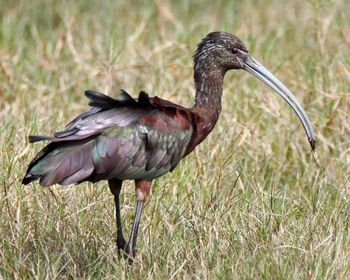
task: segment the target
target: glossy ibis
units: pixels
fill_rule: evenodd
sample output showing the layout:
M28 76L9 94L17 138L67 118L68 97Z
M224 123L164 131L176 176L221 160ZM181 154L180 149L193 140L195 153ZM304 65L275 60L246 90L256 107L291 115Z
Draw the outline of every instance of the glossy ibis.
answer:
M30 143L48 139L50 143L39 152L29 165L27 173L22 181L25 185L39 178L41 186L46 187L57 183L63 185L80 183L84 181L96 182L102 180L108 180L109 187L114 196L116 211L117 237L117 247L125 252L130 261L135 255L138 228L144 203L148 198L152 180L171 171L178 165L179 161L190 153L204 140L214 127L220 115L224 76L228 70L243 69L255 76L276 91L293 109L302 123L312 149L316 148L314 130L304 110L291 93L274 75L249 55L247 48L236 36L223 32L214 32L207 35L198 46L194 56L195 105L190 109L156 97L149 97L145 92L141 92L136 100L122 89L119 96L114 99L96 91L86 91L85 95L90 99L90 109L77 117L62 131L50 136L29 136ZM123 237L119 197L123 180L135 180L136 211L128 243Z

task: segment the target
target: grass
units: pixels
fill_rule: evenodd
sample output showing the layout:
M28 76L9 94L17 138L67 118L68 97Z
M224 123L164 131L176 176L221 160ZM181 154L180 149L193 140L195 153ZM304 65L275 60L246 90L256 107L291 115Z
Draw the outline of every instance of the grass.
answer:
M0 246L0 279L65 279L135 279L348 279L350 275L350 185L349 181L350 167L350 37L347 31L350 23L349 1L225 1L204 3L200 1L81 1L1 1L0 20ZM132 267L118 257L115 248L114 202L105 182L67 187L54 186L45 190L36 183L24 188L20 182L29 161L42 145L28 145L28 134L50 133L62 129L67 122L88 106L83 94L84 89L98 89L113 96L122 88L136 96L140 89L188 106L193 105L192 55L199 40L212 30L224 30L238 35L247 45L252 55L274 72L294 93L308 113L317 133L317 165L313 158L302 128L291 109L268 88L246 73L235 71L226 75L223 102L223 111L218 124L208 139L180 164L175 171L155 181L150 200L144 211L140 228L137 259ZM124 230L130 232L135 203L132 183L126 183L122 195Z

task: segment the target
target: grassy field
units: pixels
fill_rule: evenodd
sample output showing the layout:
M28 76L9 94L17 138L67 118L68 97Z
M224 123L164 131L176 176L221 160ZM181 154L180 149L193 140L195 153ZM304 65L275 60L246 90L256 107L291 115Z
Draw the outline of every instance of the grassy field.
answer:
M350 1L206 1L108 1L0 1L0 279L98 279L349 279L350 275L350 50ZM114 97L121 87L136 96L140 90L189 106L193 105L192 56L200 39L213 30L222 30L236 34L245 42L252 55L278 76L295 94L314 124L317 136L317 164L314 160L301 125L291 109L270 89L243 71L230 72L226 77L222 113L218 124L208 139L180 164L174 172L155 181L150 200L143 213L140 229L137 259L132 267L118 257L115 245L114 202L105 182L96 184L84 183L78 186L42 188L36 183L25 187L19 183L30 160L43 144L28 145L28 134L46 134L60 130L75 116L87 108L87 101L82 93L86 89L98 89ZM122 195L124 230L129 233L135 205L133 183L126 183Z

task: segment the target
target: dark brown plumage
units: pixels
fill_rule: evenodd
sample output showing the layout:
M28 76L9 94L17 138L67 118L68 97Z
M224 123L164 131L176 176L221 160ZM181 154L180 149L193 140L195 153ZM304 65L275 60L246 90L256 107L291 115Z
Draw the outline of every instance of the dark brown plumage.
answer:
M225 73L232 69L244 69L258 78L274 89L295 111L302 123L313 150L315 144L313 128L303 109L284 85L259 63L250 57L244 44L235 36L224 32L214 32L207 35L199 45L194 57L194 76L196 92L195 105L190 109L156 97L150 98L142 91L137 99L133 99L129 94L122 90L119 96L115 99L94 91L86 91L85 94L90 100L91 109L81 114L70 123L64 131L58 132L51 136L29 136L30 142L46 140L51 141L30 163L26 174L22 182L26 184L38 179L43 187L58 183L63 185L91 181L108 180L110 189L116 199L117 245L131 261L134 256L137 237L137 232L143 205L148 197L152 180L173 170L181 159L193 151L197 145L201 143L213 129L221 113L221 99ZM136 188L136 214L128 243L124 239L121 225L119 196L123 180L134 180Z

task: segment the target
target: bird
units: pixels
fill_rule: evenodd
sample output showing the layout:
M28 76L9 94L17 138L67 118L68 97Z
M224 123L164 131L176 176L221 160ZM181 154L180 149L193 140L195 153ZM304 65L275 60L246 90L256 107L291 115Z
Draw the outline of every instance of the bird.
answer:
M144 205L149 199L151 185L153 180L174 170L181 160L188 155L205 139L215 126L220 116L224 77L228 71L242 69L248 72L270 87L287 102L294 111L301 122L313 151L315 147L315 134L314 129L305 111L290 91L269 71L250 55L246 46L237 36L227 32L215 31L205 36L198 45L194 55L194 72L195 98L193 107L185 107L155 96L151 98L142 90L136 99L123 90L114 98L94 90L88 90L84 92L89 101L90 108L71 121L64 130L50 135L41 135L29 136L29 142L50 141L30 162L22 183L27 184L38 179L41 186L46 187L56 184L64 185L77 184L86 181L94 183L105 179L114 198L117 236L116 242L117 248L131 262L135 259L138 230ZM124 237L122 228L120 194L124 180L133 180L135 184L136 209L128 242Z

